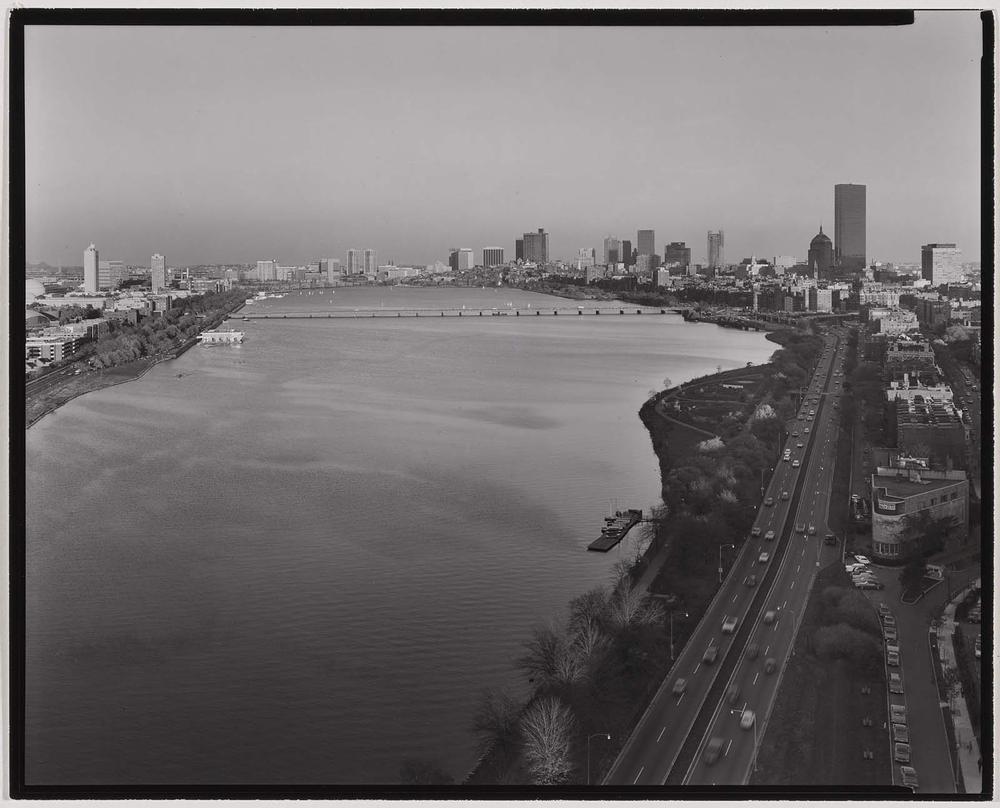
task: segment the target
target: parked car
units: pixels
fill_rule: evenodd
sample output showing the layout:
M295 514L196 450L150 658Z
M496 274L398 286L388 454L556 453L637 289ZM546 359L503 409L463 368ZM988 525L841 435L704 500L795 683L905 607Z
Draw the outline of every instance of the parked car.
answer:
M889 641L887 640L885 645L887 653L893 653L900 654L900 649L896 641Z
M769 552L761 552L758 558L758 563L763 564L768 563L770 555Z
M722 738L712 737L706 747L703 758L706 765L713 765L719 758L723 748L724 742Z
M703 655L703 662L706 664L713 664L716 660L718 656L718 646L714 645L709 645Z
M879 613L883 615L890 613L888 605L883 602L878 604L878 609Z
M906 716L907 718L906 708L904 705L890 704L890 715L893 723L896 723L907 724Z
M896 762L903 763L910 763L910 748L908 743L894 743L894 758Z
M896 694L903 694L903 682L901 676L895 672L891 672L889 675L889 692Z
M738 622L738 618L734 616L732 617L727 616L724 619L722 626L722 632L728 634L732 634L735 632Z
M880 590L884 588L884 586L880 581L863 580L861 581L856 581L854 585L857 589L872 590Z
M864 564L869 565L873 562L866 556L858 554L854 554L856 561Z
M765 533L764 537L766 541L772 541L776 538L774 530L769 530Z
M885 626L896 626L896 621L894 616L891 613L883 615L882 619Z
M672 691L673 695L678 696L683 695L686 690L687 682L685 678L678 678L675 682L673 686Z
M976 659L981 658L981 635L977 635L974 648L974 652Z
M748 587L752 587L756 586L757 582L757 577L751 574L744 578L744 584Z
M883 627L883 633L886 640L897 640L897 633L895 627Z
M908 728L905 724L893 723L892 726L892 736L894 742L909 743L909 735Z
M910 766L902 765L904 766L900 766L900 773L902 784L914 790L915 791L919 785L916 770Z
M895 652L887 652L887 665L891 667L899 667L899 654Z

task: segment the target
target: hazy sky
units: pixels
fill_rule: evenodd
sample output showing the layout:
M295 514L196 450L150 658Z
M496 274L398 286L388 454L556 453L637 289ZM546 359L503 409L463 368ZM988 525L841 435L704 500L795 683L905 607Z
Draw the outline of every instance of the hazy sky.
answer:
M95 241L102 257L148 266L152 252L164 253L169 264L247 262L270 256L290 264L374 246L381 261L425 263L446 258L450 246L502 246L512 258L515 237L545 226L553 257L574 257L579 247L601 248L605 235L635 239L638 228L655 228L658 252L668 240L687 241L696 260L706 254L706 230L724 228L727 260L785 254L803 257L820 224L833 236L833 185L846 181L867 184L869 260L918 261L923 242L957 241L967 261L980 259L980 63L982 40L978 12L918 12L916 25L891 28L363 28L29 27L25 33L27 260L79 265L87 244Z

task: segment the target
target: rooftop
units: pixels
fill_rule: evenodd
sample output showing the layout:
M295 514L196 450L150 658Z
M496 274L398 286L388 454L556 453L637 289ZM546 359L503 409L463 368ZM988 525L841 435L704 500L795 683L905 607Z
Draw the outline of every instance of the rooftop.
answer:
M872 490L885 489L887 497L905 498L938 490L952 486L967 479L965 473L960 471L949 472L903 469L879 468L872 476Z

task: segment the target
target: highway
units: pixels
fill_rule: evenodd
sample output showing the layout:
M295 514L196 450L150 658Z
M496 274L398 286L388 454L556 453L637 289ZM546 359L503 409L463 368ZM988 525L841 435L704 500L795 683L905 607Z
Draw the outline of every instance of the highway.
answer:
M826 520L831 492L838 431L838 409L831 404L839 398L839 392L824 392L825 402L816 419L813 445L795 515L795 524L779 570L760 617L753 628L750 643L760 650L752 657L745 647L724 691L732 695L716 704L712 718L684 779L685 784L724 785L745 784L752 773L760 740L764 734L780 683L785 663L793 647L797 625L803 614L815 576L821 566L840 559L840 546L824 546L823 539L828 530ZM706 759L706 750L713 737L722 748L718 760L710 763ZM768 659L773 660L774 670L769 673L764 665ZM773 622L768 621L767 612L773 612ZM842 369L839 361L834 369ZM834 376L833 383L843 377Z
M782 662L793 635L791 612L805 599L825 532L825 516L832 470L835 407L820 404L831 385L838 338L831 334L825 336L826 349L819 359L798 419L789 423L789 433L783 448L788 451L789 460L779 461L764 496L774 504L761 504L753 530L761 536L748 539L713 601L652 700L603 782L621 785L662 785L668 780L704 708L716 718L722 717L720 702L705 703L730 650L742 656L737 669L742 692L738 707L753 697L753 707L767 714L778 679L778 673L765 677L768 688L760 681L763 675L742 666L743 647L752 631L762 655L751 663L759 669L769 655ZM740 736L738 716L731 716L725 699L725 717L736 730L726 734L730 740L712 778L690 782L743 782L745 765L736 758L745 751L749 763L754 747ZM756 624L762 603L783 608L779 618L763 630ZM816 535L807 539L793 531L794 520L816 525ZM725 633L722 627L727 618L737 618L735 633ZM709 647L717 648L718 658L710 664L703 657ZM675 695L674 688L679 679L685 679L683 692ZM827 551L839 559L840 549L827 547ZM747 576L756 576L757 585L748 585ZM767 561L760 561L761 553L770 554ZM732 767L732 781L725 773ZM775 559L785 548L783 559ZM774 582L769 594L763 591ZM745 736L753 739L753 729ZM761 698L753 696L755 687Z

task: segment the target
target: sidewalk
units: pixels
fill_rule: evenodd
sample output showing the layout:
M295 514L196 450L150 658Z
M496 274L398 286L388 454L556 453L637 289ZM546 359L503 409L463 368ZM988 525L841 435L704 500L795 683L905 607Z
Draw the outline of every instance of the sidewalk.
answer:
M963 693L953 699L949 698L956 737L957 755L961 770L961 778L966 794L982 794L982 777L980 765L981 752L971 724L967 705ZM941 620L937 628L937 646L943 670L955 670L957 666L953 638L956 625L954 617L956 607L970 587L966 587L959 592L946 606Z

